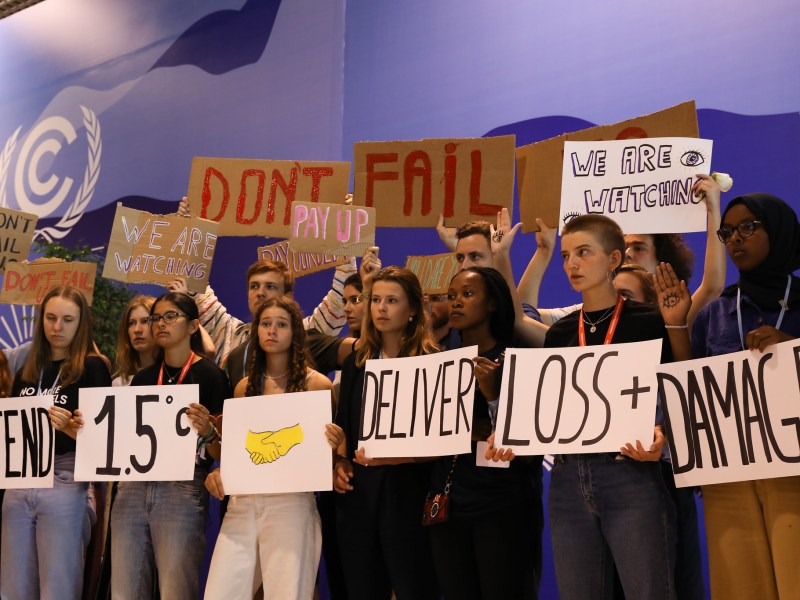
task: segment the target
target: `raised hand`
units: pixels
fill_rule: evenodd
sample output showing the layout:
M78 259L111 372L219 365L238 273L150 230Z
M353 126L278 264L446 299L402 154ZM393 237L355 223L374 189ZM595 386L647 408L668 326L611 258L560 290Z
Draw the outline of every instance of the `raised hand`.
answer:
M670 264L661 262L657 267L653 278L658 297L658 305L665 324L669 326L678 327L687 325L687 318L692 301L685 281L679 280Z

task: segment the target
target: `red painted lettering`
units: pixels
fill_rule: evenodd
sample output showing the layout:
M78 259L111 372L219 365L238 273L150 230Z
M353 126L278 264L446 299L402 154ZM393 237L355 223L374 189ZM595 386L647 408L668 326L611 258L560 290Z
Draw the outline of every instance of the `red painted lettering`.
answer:
M267 223L272 224L275 219L275 205L277 188L280 188L286 200L286 205L284 219L284 225L289 225L291 218L291 207L296 195L297 183L297 168L292 168L290 172L290 179L288 185L283 176L278 169L273 169L270 192L268 202Z
M391 180L397 180L399 176L398 171L375 171L375 165L382 163L395 163L398 159L398 153L380 153L376 154L366 154L366 169L367 173L365 206L372 207L374 198L374 184L376 181Z
M207 167L205 175L201 198L202 200L201 213L200 217L214 221L220 221L226 210L229 199L229 188L227 180L221 172L212 167ZM222 200L219 213L214 217L208 216L208 208L211 201L211 176L217 177L222 186Z
M469 194L470 206L470 214L475 215L490 216L495 215L502 209L502 205L486 204L482 204L480 200L480 192L482 169L482 159L480 150L473 150L471 153L471 173Z
M265 172L259 169L249 169L242 172L240 190L236 211L236 219L237 223L248 225L254 223L260 213L262 205L265 183ZM247 179L254 176L258 178L256 198L254 210L252 218L248 219L244 218L244 213L247 202L248 193L247 188Z
M404 162L404 177L403 181L404 187L404 204L403 211L406 216L410 215L413 208L414 180L417 176L422 178L421 214L426 215L430 213L431 207L431 195L432 191L431 174L431 163L429 155L425 151L418 150L408 154ZM418 161L423 164L417 165Z

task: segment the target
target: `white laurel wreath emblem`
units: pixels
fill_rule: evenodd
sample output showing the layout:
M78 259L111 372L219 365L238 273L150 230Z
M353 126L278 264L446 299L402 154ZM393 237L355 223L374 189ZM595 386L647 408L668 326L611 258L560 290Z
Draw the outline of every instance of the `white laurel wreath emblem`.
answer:
M99 176L102 147L100 123L96 115L91 109L81 106L81 110L84 116L83 123L86 130L88 146L87 166L85 170L84 179L71 206L54 226L37 229L34 235L34 240L40 237L44 238L47 242L51 242L55 239L62 239L68 235L81 218L93 195Z

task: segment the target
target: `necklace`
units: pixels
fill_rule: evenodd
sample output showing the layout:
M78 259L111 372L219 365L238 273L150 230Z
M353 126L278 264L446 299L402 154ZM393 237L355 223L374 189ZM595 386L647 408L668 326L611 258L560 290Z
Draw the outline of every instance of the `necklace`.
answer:
M596 326L605 320L610 317L615 307L609 307L605 312L597 321L592 322L584 312L583 315L583 320L590 326L589 333L595 333L597 328Z
M280 387L277 382L277 380L287 375L290 371L287 371L281 374L274 376L265 373L264 378L264 384L266 384L266 380L269 379L273 381L272 385L272 389L276 390L281 388Z
M170 373L169 368L164 363L164 369L165 373L167 376L167 382L170 384L179 376L182 370L182 367L179 367L174 375Z

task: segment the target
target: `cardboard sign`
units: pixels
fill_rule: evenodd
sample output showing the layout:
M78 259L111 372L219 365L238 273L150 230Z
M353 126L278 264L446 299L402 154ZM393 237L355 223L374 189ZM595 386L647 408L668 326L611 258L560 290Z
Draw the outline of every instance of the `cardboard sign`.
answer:
M715 357L662 365L658 374L659 393L662 398L676 485L680 487L800 475L800 341L794 340L768 347L764 353L749 350Z
M227 399L224 405L224 441L222 445L221 474L225 494L283 493L332 490L331 464L332 450L325 436L325 425L332 421L330 391L311 391L285 394Z
M559 136L516 149L520 212L524 232L537 231L535 218L541 217L549 227L556 228L560 225L561 178L565 141L588 141L621 140L655 137L698 137L697 115L694 100L658 112L613 124L593 127Z
M11 262L6 264L6 272L0 293L0 303L16 304L39 305L49 291L54 288L63 285L70 285L81 291L90 306L93 298L93 291L97 269L97 265L93 263L75 261L69 262L55 258L41 258L31 262Z
M295 201L310 202L343 203L349 188L350 162L325 162L216 158L197 157L193 159L187 196L192 214L220 223L219 236L260 236L289 238L292 205Z
M0 443L3 449L0 461L0 489L49 488L53 487L54 469L53 471L55 434L50 424L48 408L53 405L53 396L44 396L0 399Z
M639 440L647 447L652 443L656 408L656 371L661 355L661 339L642 342L601 346L537 349L510 349L506 351L494 446L513 449L517 455L530 455L617 452L624 445Z
M321 252L326 255L339 256L362 256L368 248L375 245L376 214L374 208L339 204L311 203L296 201L292 206L291 232L289 241L290 247L293 251Z
M199 386L195 384L176 386L140 386L89 388L81 388L79 392L79 406L83 414L84 426L79 430L76 444L75 481L184 481L193 479L198 436L185 413L189 404L199 402Z
M709 174L713 141L693 138L649 138L642 140L621 140L598 142L564 142L560 226L565 224L573 217L586 214L600 214L615 220L625 233L676 233L706 230L706 208L701 198L695 196L692 191L696 173Z
M201 292L205 290L208 281L218 233L218 224L204 219L174 215L157 215L125 207L120 202L117 206L103 273L103 277L120 281L165 284L179 277L185 278L189 291Z
M497 212L504 207L511 210L513 201L515 135L483 138L448 139L426 139L414 141L361 142L354 144L355 177L354 203L377 208L379 227L436 227L440 213L444 216L446 226L459 226L470 220L495 220Z
M477 356L477 345L424 356L389 359L367 360L363 392L359 446L364 448L367 456L376 458L441 456L468 453L471 449L472 410L475 387L473 357Z
M5 270L7 262L20 262L27 259L38 219L37 215L0 207L0 274Z
M284 240L268 246L258 247L258 256L260 260L270 260L284 263L295 278L348 263L349 259L343 256L333 256L317 252L295 252L290 249L288 240Z
M430 256L408 256L404 267L414 273L419 278L423 293L434 294L442 294L448 291L451 279L459 272L459 266L454 253L446 253Z

